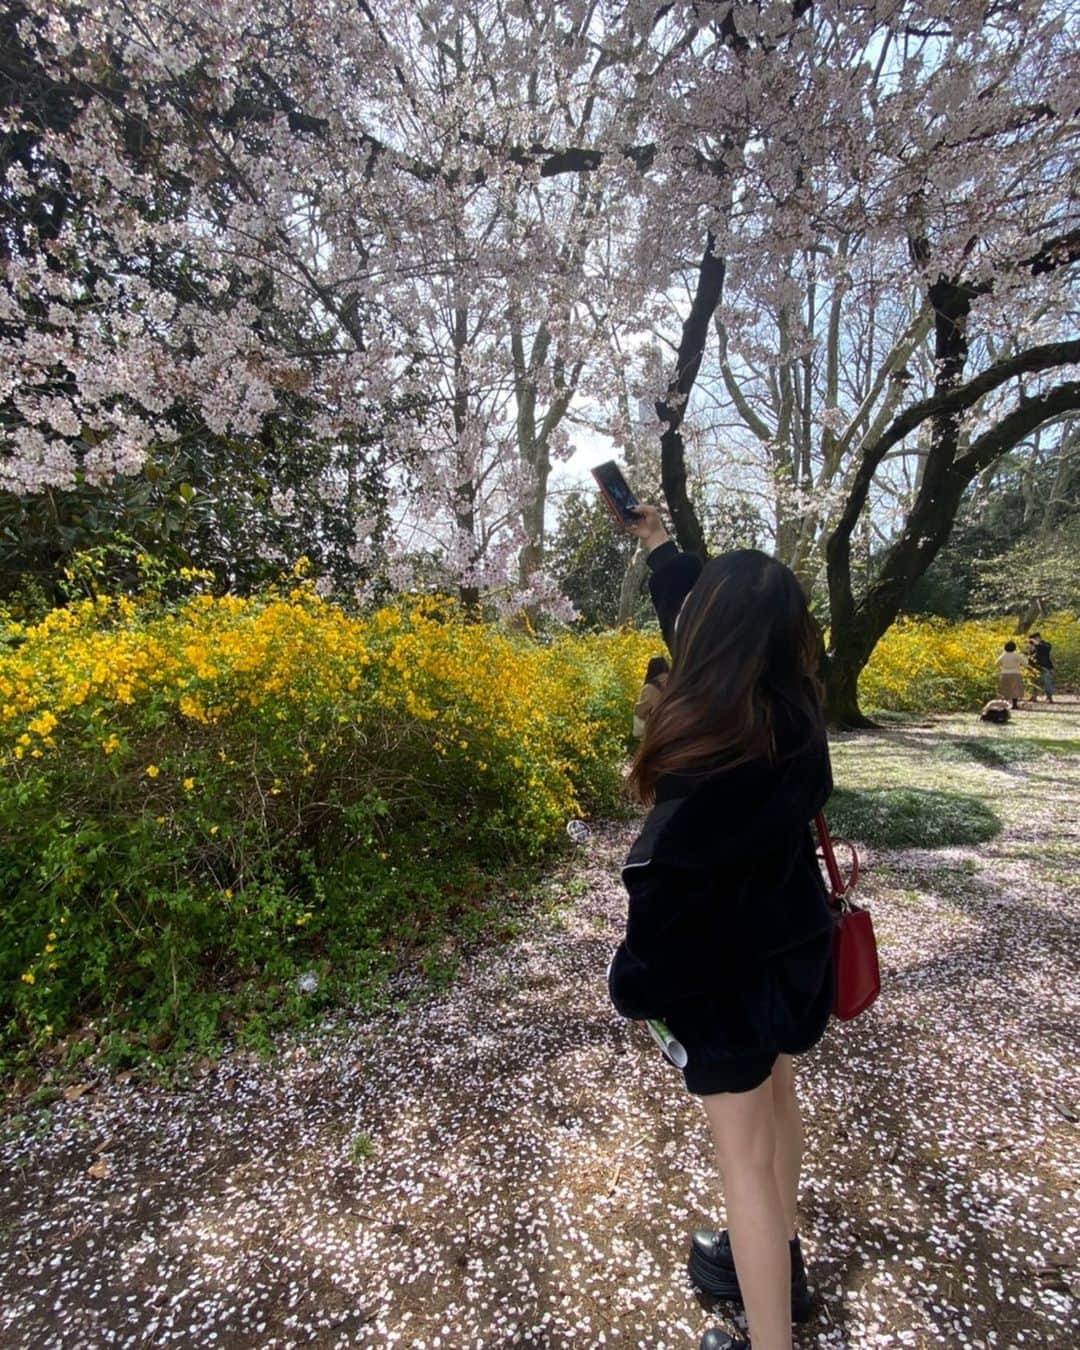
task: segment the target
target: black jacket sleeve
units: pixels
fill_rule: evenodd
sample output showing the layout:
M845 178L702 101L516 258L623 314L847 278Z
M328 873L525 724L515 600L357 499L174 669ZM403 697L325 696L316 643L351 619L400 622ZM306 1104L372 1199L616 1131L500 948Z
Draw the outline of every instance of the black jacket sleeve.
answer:
M675 621L683 602L702 570L703 563L696 555L680 552L674 542L669 540L648 554L647 563L650 570L649 585L650 593L669 652L672 647Z

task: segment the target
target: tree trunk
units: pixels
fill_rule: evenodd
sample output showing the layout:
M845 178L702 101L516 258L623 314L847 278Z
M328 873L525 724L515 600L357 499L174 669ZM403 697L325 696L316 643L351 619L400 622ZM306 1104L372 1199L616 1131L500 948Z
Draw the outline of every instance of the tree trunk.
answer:
M691 308L683 326L677 358L676 376L669 385L665 397L656 404L657 415L667 426L661 437L661 476L663 489L679 547L704 559L707 555L703 532L686 490L685 448L680 429L703 356L713 317L721 298L725 273L725 261L714 254L715 239L710 231L700 267L697 286Z
M543 564L545 541L545 515L550 464L545 445L539 446L533 445L531 457L523 457L533 477L533 491L522 507L522 524L527 539L519 553L519 583L523 589L527 588L533 577ZM534 620L536 607L529 606L530 618Z
M1080 459L1080 427L1070 421L1063 430L1058 449L1057 466L1042 525L1042 534L1048 538L1061 519L1068 513L1075 498L1075 481L1077 477L1077 464Z
M617 626L621 627L631 621L642 582L647 571L646 552L643 548L638 548L632 556L624 574L620 588L617 621Z
M857 698L858 675L869 660L877 642L896 617L916 580L922 576L949 535L964 489L982 473L1044 423L1080 409L1080 381L1067 381L1032 396L1021 386L1015 406L969 445L961 433L963 416L987 394L1018 377L1073 364L1080 359L1080 340L1041 344L996 362L962 386L960 382L968 352L966 325L973 298L992 289L992 283L971 284L941 277L927 290L935 325L935 391L933 397L908 408L871 442L864 441L849 492L826 547L830 604L831 646L826 667L828 716L837 725L866 725ZM868 502L870 484L886 453L929 419L932 430L921 481L903 533L887 551L878 573L857 602L852 589L852 537ZM1023 263L1035 276L1071 261L1080 249L1080 234L1068 237L1068 247L1046 245ZM912 240L913 257L925 263L926 241Z
M870 580L869 540L867 550L867 581L861 601L854 602L850 563L850 541L868 497L869 476L862 474L861 499L855 513L846 507L843 520L828 545L830 603L832 623L829 666L836 668L830 716L842 719L842 725L867 725L858 705L857 680L879 639L893 622L916 579L922 575L949 534L965 483L954 471L960 424L959 412L947 404L931 418L930 448L922 464L923 474L904 532L888 551L876 579ZM966 323L971 303L971 293L941 277L928 291L935 319L935 397L943 401L958 386L967 356ZM869 533L870 519L868 510L862 521Z
M887 552L876 577L868 583L858 604L851 593L851 572L830 569L830 593L832 618L826 680L829 723L839 726L872 726L859 709L857 693L858 677L869 660L878 641L895 620L915 581L925 572L950 533L963 491L970 480L951 473L928 491L924 488L913 507L906 529Z
M832 651L827 658L825 666L825 713L828 724L835 729L866 729L876 725L860 711L858 699L858 680L866 660L861 660L848 648L842 652Z
M858 714L857 676L870 658L876 644L895 619L916 580L921 577L949 536L963 492L979 473L1010 450L1042 422L1080 405L1080 382L1066 382L1039 395L1022 398L1012 410L974 442L961 457L954 459L947 437L941 444L948 456L945 463L932 461L903 533L887 551L877 574L857 603L852 593L850 563L850 528L835 531L829 542L829 578L831 618L829 665L838 668L835 712L845 725L858 725L851 713Z
M1034 623L1038 620L1045 610L1044 604L1041 598L1035 597L1027 603L1018 616L1016 630L1018 636L1026 635Z
M468 424L469 416L468 388L463 356L468 346L468 309L462 304L457 304L454 313L453 346L454 352L454 388L453 409L454 427L458 445L459 479L455 489L453 505L456 526L461 535L470 541L470 564L475 564L479 556L476 541L476 500L477 486L470 466L465 463L460 450ZM461 582L459 586L459 600L467 615L472 618L479 618L480 590L476 584Z

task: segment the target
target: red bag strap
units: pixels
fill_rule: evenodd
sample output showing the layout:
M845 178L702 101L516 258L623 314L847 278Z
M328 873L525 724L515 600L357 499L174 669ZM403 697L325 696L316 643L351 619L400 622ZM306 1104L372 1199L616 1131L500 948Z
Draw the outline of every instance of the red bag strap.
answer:
M852 845L848 844L851 856L851 871L846 883L842 876L836 859L833 841L823 813L819 813L814 820L819 842L819 847L825 866L830 885L831 899L836 903L840 903L848 892L857 884L859 877L859 865L858 854Z

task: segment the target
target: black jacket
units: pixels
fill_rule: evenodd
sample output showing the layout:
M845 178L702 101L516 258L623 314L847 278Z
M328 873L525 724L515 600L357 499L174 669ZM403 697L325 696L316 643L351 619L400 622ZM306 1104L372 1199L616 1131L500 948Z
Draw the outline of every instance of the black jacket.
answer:
M680 552L674 542L668 541L648 554L647 563L650 570L649 585L650 593L667 646L671 649L675 621L682 603L702 570L701 560L693 554Z
M831 920L809 824L833 788L823 723L811 729L779 726L776 760L759 759L700 780L661 779L656 802L622 868L629 899L626 937L618 948L609 973L609 992L618 1011L629 1018L663 1018L691 1055L687 1078L745 1056L800 1052L819 1039L831 1005ZM669 644L674 618L702 564L666 544L650 555L652 596Z

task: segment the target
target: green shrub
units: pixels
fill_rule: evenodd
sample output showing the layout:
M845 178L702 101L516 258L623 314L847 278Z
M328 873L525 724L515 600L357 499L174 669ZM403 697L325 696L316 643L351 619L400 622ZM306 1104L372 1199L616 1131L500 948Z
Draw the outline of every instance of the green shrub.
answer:
M453 963L438 953L441 935L451 928L497 927L502 886L560 837L569 816L615 806L634 695L655 640L630 633L560 638L549 644L466 620L446 601L426 600L352 619L298 581L291 589L247 600L198 596L170 610L105 598L73 604L35 625L8 624L0 653L0 850L0 1050L51 1043L88 1016L140 1046L208 1044L222 1024L262 1026L337 999L366 997L393 970L408 964L444 980ZM319 992L299 992L295 976L311 970Z

